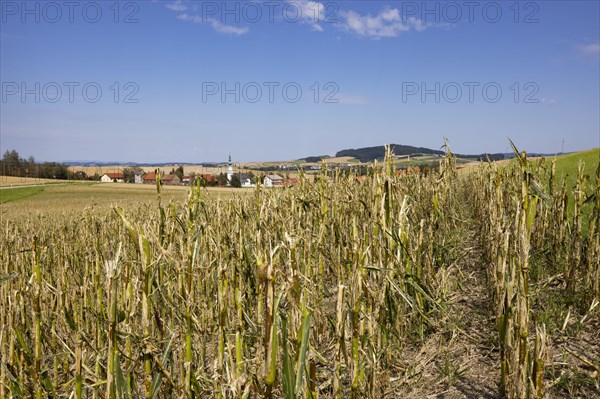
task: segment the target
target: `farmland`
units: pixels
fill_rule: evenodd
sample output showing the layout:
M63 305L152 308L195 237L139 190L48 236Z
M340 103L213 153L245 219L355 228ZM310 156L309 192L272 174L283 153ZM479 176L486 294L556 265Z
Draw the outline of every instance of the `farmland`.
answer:
M51 185L0 189L0 213L4 219L19 220L24 218L28 219L55 214L61 214L67 217L73 213L111 213L114 206L121 206L129 209L156 203L157 199L156 187L152 185L143 185L116 183L74 183L70 182ZM165 202L183 200L187 197L188 187L178 186L164 186L161 190L161 197ZM204 191L207 196L227 197L235 193L243 195L246 190L235 190L224 187L212 187Z
M0 187L6 187L26 185L34 185L55 184L69 182L65 180L51 179L43 179L27 177L5 176L0 176Z
M290 398L422 398L432 394L449 398L482 397L594 397L600 390L600 174L598 150L547 160L535 160L520 156L503 164L483 164L458 173L452 153L440 159L439 171L396 174L391 152L366 180L324 169L313 179L301 175L297 187L247 190L165 187L119 184L68 185L51 187L1 204L0 311L0 397L151 398L207 397Z
M0 191L0 203L3 204L9 202L18 200L34 195L43 191L43 187L39 186L27 186L11 189L7 189Z

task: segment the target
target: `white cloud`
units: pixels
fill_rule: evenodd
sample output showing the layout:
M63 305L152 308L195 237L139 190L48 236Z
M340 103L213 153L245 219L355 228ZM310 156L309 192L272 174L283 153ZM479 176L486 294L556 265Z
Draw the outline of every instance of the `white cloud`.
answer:
M249 32L249 27L238 27L224 24L214 19L209 20L211 25L216 31L221 33L237 35L241 35L245 34Z
M588 55L600 55L600 43L592 43L588 44L580 44L576 46L576 49L582 53Z
M177 19L188 22L191 22L197 24L209 24L216 31L220 33L236 35L241 35L245 34L249 32L249 27L238 27L221 23L221 22L213 18L203 18L198 15L190 15L185 13L177 16Z
M343 31L364 37L377 39L385 37L397 37L400 33L411 31L420 32L427 29L433 25L415 17L403 18L397 8L385 8L375 15L370 14L362 15L353 10L345 11L337 9L333 15L327 11L324 3L308 0L286 0L286 5L283 9L283 18L287 23L294 22L309 25L313 31L322 32L326 29L324 23L328 23ZM235 35L243 35L249 32L249 28L225 24L213 17L201 16L196 12L194 12L195 6L189 6L185 4L186 0L177 0L172 3L167 4L167 8L179 12L178 19L189 22L200 24L209 24L216 32ZM191 8L190 13L183 12Z
M371 14L361 15L354 11L348 11L340 12L343 21L337 26L343 30L352 32L360 36L375 38L390 37L397 37L400 33L413 30L419 32L427 29L430 25L417 18L411 17L403 20L397 8L386 8L373 17Z
M171 9L169 10L180 12L185 11L187 10L187 6L183 4L183 1L181 0L177 0L173 3L168 3L166 4L166 8Z
M196 15L190 15L185 13L183 14L178 14L176 18L183 21L195 23L199 23L199 24L203 23L202 19L200 16Z
M325 4L308 0L288 0L287 5L283 10L285 14L283 18L287 21L298 21L298 23L307 24L311 25L313 31L323 32L324 30L320 23L324 22L326 17L325 14Z

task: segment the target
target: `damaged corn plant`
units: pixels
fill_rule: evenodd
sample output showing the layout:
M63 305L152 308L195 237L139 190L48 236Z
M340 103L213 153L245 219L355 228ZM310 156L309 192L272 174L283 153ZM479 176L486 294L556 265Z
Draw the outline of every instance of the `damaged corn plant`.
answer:
M80 213L76 219L58 216L3 223L0 271L0 399L25 397L122 398L392 398L398 395L401 374L406 372L406 349L423 345L431 335L451 327L448 315L456 284L450 271L457 269L465 247L479 245L484 255L479 263L487 272L499 342L498 381L501 393L509 398L544 397L549 341L543 324L535 322L530 297L529 262L533 252L552 247L544 256L561 264L562 290L586 289L591 300L598 297L600 243L598 233L600 168L593 179L580 174L573 210L568 211L567 189L548 172L519 154L516 164L503 169L484 164L467 178L458 176L454 157L446 145L447 153L435 171L396 173L390 149L382 163L374 163L367 178L324 168L313 178L300 173L298 186L278 189L259 187L250 194L223 199L209 195L199 186L191 189L187 201L163 203L158 195L157 204L134 209L115 208L107 215Z
M600 237L597 227L600 210L599 201L600 163L596 165L592 185L580 164L575 186L569 189L565 179L557 180L554 160L550 167L542 160L532 161L527 158L526 152L520 152L511 141L516 161L507 167L499 167L493 164L486 164L472 182L476 216L485 221L478 228L479 244L482 249L492 293L500 358L500 396L511 398L546 398L545 380L545 364L551 360L549 354L550 338L545 325L535 313L542 309L533 309L531 289L535 289L538 293L549 291L547 282L556 281L555 294L574 298L576 289L584 293L580 300L591 310L582 319L588 318L598 303L598 285ZM531 258L536 260L537 269L535 282L530 280ZM575 202L571 209L568 204L570 198ZM589 362L596 370L599 366ZM565 324L569 321L570 309Z

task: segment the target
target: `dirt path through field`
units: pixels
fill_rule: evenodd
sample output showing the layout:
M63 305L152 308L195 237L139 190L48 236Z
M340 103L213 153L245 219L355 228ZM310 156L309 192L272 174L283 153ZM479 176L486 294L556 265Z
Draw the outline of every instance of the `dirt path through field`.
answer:
M445 327L439 332L432 335L420 349L407 353L407 367L412 367L411 378L405 378L402 390L397 391L392 397L413 399L432 398L456 399L461 398L498 398L499 364L499 355L495 337L493 308L486 281L485 267L475 239L475 232L471 226L476 226L465 209L465 223L468 234L464 241L463 253L461 258L449 272L449 278L456 284L448 295L448 307Z
M465 370L457 376L454 385L448 394L437 396L447 398L498 398L499 364L498 349L495 343L495 323L489 291L487 287L484 266L480 264L481 257L476 248L465 260L463 272L464 278L460 291L461 295L457 302L452 305L452 310L459 318L458 336L452 351L458 358L458 364Z

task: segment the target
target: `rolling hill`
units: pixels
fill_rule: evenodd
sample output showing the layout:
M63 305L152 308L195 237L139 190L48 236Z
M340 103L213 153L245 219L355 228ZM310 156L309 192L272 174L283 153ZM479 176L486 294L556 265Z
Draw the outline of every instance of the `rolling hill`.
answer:
M335 157L352 157L357 159L361 162L371 162L375 160L383 160L385 153L385 147L383 146L367 147L356 149L348 149L337 152ZM444 151L440 150L434 150L429 148L395 144L390 144L391 147L394 154L399 156L416 155L444 155ZM505 159L505 154L497 153L499 154L482 154L474 155L454 154L459 158L471 159L478 160L482 159L499 160Z

